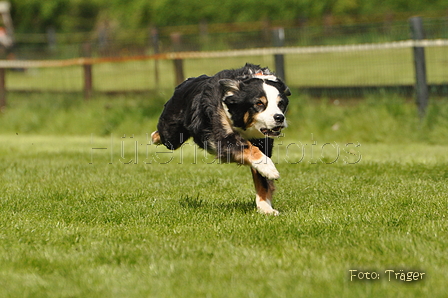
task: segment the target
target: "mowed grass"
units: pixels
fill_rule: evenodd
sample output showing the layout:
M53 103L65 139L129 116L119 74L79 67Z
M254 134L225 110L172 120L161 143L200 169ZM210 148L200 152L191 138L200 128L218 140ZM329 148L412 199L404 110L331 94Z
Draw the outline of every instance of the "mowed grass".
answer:
M15 97L10 106L1 116L2 132L0 139L0 297L429 297L445 297L448 265L447 209L448 205L448 144L442 137L446 130L446 104L439 102L431 107L426 122L418 122L414 105L393 98L336 106L329 102L314 103L303 98L292 97L289 115L290 125L274 150L274 159L281 174L273 205L282 213L276 217L257 214L254 202L254 193L249 169L235 164L220 164L190 142L174 153L149 143L146 133L151 133L157 119L161 98L147 104L136 98L97 99L89 103L70 97L45 99ZM378 273L379 280L356 280L349 270ZM422 279L406 282L394 273L419 272ZM390 280L386 270L394 270Z

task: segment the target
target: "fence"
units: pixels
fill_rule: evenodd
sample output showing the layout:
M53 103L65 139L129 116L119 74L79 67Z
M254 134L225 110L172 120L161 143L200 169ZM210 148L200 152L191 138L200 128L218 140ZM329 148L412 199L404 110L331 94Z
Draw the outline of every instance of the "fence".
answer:
M143 92L156 89L170 89L186 77L197 76L204 73L211 74L223 69L241 67L246 61L272 67L284 77L291 88L318 96L356 96L378 90L391 90L411 95L414 89L415 78L412 49L416 48L425 49L428 93L448 94L448 55L446 39L417 40L406 40L386 42L378 42L391 35L380 34L379 29L369 36L376 43L348 44L353 35L340 33L349 29L345 28L331 28L331 33L324 33L330 38L316 46L291 46L293 38L303 44L303 39L310 36L311 28L285 29L283 40L276 39L276 47L264 47L218 51L184 51L192 47L187 38L174 34L170 34L171 49L180 51L164 52L160 43L167 44L161 37L156 43L151 40L149 49L141 51L141 56L120 51L120 56L110 55L101 55L97 44L90 47L75 45L87 57L56 60L0 60L0 105L5 105L5 91L48 92L79 92L83 90L87 99L94 92ZM448 37L446 20L431 22L429 37ZM269 30L270 38L266 34L267 30L251 32L252 35L257 35L264 45L275 43L272 33L280 30ZM389 31L396 33L403 30L403 25L390 26ZM205 44L210 43L210 39L216 40L216 36L210 37L199 36ZM340 40L343 45L321 45L325 43L331 44L330 40ZM157 38L153 31L149 36L153 39ZM18 51L18 59L24 52ZM283 71L279 68L281 64L285 65ZM379 28L385 31L383 23ZM406 32L409 36L409 24Z

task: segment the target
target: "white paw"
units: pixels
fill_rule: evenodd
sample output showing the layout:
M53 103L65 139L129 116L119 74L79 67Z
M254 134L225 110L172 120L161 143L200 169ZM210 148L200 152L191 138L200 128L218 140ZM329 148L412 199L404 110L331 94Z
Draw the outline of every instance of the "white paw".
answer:
M276 216L279 215L279 211L276 210L272 208L272 206L266 201L261 201L257 202L257 208L259 212L259 213L263 214L272 215Z
M253 162L251 166L264 177L265 177L270 180L280 179L280 175L274 164L270 158L265 156L258 161Z

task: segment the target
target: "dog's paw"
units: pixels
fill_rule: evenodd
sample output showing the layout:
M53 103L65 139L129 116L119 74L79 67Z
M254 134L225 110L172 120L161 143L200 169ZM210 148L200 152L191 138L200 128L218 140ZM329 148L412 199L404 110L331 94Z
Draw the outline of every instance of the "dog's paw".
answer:
M266 201L260 201L258 202L257 203L257 208L259 213L268 215L272 215L276 216L279 215L279 211L276 210L272 208L272 206Z
M252 167L264 177L265 177L270 180L275 180L280 178L280 175L274 164L270 158L265 156L258 161L256 161L252 163Z
M154 131L151 135L152 144L156 144L155 145L161 144L161 142L160 135L158 131Z

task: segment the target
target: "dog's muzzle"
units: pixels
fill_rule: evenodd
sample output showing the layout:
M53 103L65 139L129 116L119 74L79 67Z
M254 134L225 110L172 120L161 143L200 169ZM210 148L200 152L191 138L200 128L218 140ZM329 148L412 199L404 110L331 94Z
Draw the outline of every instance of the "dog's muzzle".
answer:
M279 136L281 134L281 130L285 127L283 126L277 126L271 129L265 128L261 128L260 131L262 133L266 136L272 137Z

